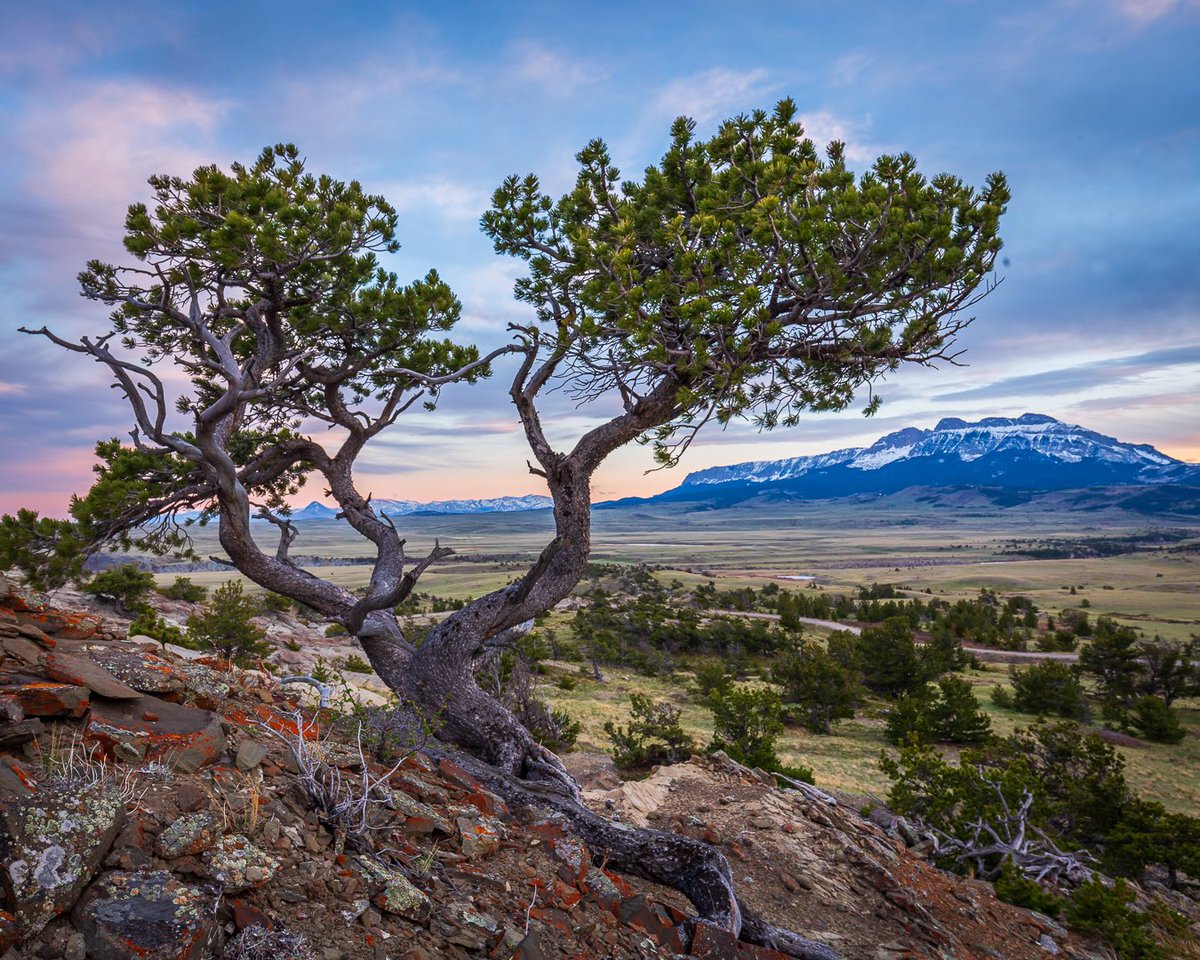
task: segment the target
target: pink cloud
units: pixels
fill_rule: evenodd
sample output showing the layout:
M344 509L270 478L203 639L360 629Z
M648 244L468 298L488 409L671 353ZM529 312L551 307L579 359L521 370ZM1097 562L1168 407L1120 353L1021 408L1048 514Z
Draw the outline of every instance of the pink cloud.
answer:
M140 81L113 81L84 89L70 88L40 100L36 110L25 117L20 144L29 157L28 191L57 207L70 209L73 221L82 225L85 231L98 230L110 236L129 202L146 196L145 178L153 173L167 172L185 174L202 163L212 161L216 128L228 105L185 89L174 89Z
M1195 0L1118 0L1117 9L1124 16L1138 25L1143 26L1156 21L1173 13L1177 10L1194 9L1200 8L1200 4Z

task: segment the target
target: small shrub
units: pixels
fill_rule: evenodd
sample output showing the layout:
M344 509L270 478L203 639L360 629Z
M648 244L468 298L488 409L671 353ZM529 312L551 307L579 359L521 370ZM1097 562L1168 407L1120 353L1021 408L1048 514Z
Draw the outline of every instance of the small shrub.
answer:
M770 769L770 772L780 775L789 779L810 784L815 784L815 777L814 772L811 768L804 766L795 766L784 764L780 762Z
M131 562L100 571L89 583L83 586L83 591L113 604L117 611L125 615L132 615L144 612L147 608L145 598L155 586L154 576Z
M1000 874L994 881L994 892L999 899L1010 904L1039 912L1047 916L1054 917L1058 916L1063 907L1062 899L1044 888L1034 880L1025 876L1012 865L1011 861L1006 861L1002 867Z
M631 722L626 726L618 726L610 721L605 723L604 729L613 745L614 762L626 769L639 769L658 764L670 764L686 760L694 750L692 738L684 732L679 722L681 711L666 703L654 703L647 695L631 694Z
M1071 719L1084 719L1088 712L1085 693L1081 684L1078 671L1068 664L1056 661L1046 661L1022 670L1011 668L1010 675L1013 686L1012 700L1015 708L1024 712L1042 715L1053 715Z
M559 676L556 681L558 688L564 691L570 691L575 690L578 686L578 678L565 674Z
M707 700L714 692L723 695L729 692L733 688L734 680L726 670L724 663L716 660L703 660L694 667L696 691L702 699Z
M147 611L142 613L129 625L128 632L129 637L139 635L146 636L165 644L171 644L191 649L203 649L186 635L182 629L156 616L151 612Z
M331 623L325 628L324 635L325 637L330 638L347 635L347 628L342 623Z
M775 742L783 730L782 713L782 701L774 690L736 687L723 695L714 692L708 700L714 717L714 736L708 747L710 751L723 750L731 759L748 766L771 770L778 769L782 763L775 752Z
M901 697L888 714L886 735L892 743L899 744L908 742L929 743L940 741L962 743L982 743L991 736L990 720L982 710L969 682L959 677L950 676Z
M784 699L795 706L793 711L808 730L815 733L830 734L833 722L854 717L854 705L859 689L857 675L842 665L823 649L812 643L803 643L794 651L783 656L772 672L772 679L784 688Z
M1148 929L1148 919L1146 915L1129 907L1135 898L1134 890L1122 879L1110 888L1098 876L1077 889L1065 907L1065 919L1074 930L1096 936L1114 950L1118 960L1167 960Z
M342 665L342 669L347 671L365 674L374 672L372 666L356 654L352 654L345 659Z
M263 610L267 612L278 613L285 613L291 610L294 605L294 601L290 598L274 592L268 591L262 596L261 601Z
M214 591L211 601L202 610L190 615L187 622L189 637L203 647L219 651L229 660L239 663L247 663L258 657L263 657L274 651L273 645L265 641L265 631L253 623L252 619L257 609L256 601L245 593L241 581L228 581Z
M1137 699L1134 706L1132 722L1142 737L1152 741L1171 744L1182 742L1186 735L1186 730L1175 711L1160 698L1148 694Z
M170 585L159 589L159 593L169 599L192 603L202 602L207 598L208 590L202 585L193 583L190 578L178 575Z

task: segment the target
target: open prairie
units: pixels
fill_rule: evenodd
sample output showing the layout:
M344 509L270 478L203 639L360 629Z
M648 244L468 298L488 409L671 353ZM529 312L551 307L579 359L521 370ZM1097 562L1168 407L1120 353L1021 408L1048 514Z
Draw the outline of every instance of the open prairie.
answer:
M648 564L662 568L660 576L689 583L716 576L724 586L760 585L772 578L782 585L844 592L872 582L891 583L952 598L977 594L981 588L1030 596L1042 609L1055 611L1086 598L1093 612L1171 639L1183 640L1200 631L1200 534L1162 547L1147 546L1116 556L1029 560L1006 555L1013 541L1081 542L1142 535L1157 528L1189 533L1185 525L1124 513L1051 513L974 506L930 509L899 496L871 500L786 503L717 510L659 506L596 509L592 556L595 563ZM553 534L548 510L519 513L402 517L395 520L414 558L431 548L435 539L457 553L425 574L419 590L453 599L478 596L519 576ZM293 555L348 559L370 556L370 546L340 521L302 521ZM350 588L367 583L368 565L321 566L318 573ZM218 552L213 528L200 528L195 538L202 556ZM229 578L232 572L208 571L189 575L209 586ZM271 527L260 525L264 546L273 542Z

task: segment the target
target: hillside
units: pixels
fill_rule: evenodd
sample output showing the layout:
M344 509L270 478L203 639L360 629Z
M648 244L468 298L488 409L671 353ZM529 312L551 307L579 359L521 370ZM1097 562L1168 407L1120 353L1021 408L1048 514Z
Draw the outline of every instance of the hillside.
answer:
M268 673L177 655L141 638L126 638L120 621L47 608L0 579L0 764L7 912L0 912L0 949L17 958L284 958L332 960L467 958L672 957L780 959L781 954L734 943L714 928L687 923L688 905L672 892L610 873L545 810L509 808L431 743L408 743L399 765L362 751L355 717L330 710L316 715ZM1103 956L1051 920L996 900L990 885L941 872L925 861L927 847L889 818L864 820L852 807L816 793L781 790L719 755L659 770L641 783L593 782L587 797L597 810L713 843L731 860L748 904L775 921L807 934L849 960L941 957L1017 960L1043 956ZM362 798L365 784L371 801L353 808L372 828L357 836L321 797Z

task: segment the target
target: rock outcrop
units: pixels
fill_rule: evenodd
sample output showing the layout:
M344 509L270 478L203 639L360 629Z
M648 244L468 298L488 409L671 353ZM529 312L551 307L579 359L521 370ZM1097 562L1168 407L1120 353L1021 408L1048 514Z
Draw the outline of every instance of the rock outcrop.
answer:
M721 930L691 922L691 906L674 892L612 873L556 816L537 810L512 810L454 761L433 758L413 745L383 761L358 749L353 719L328 710L313 714L265 672L236 670L203 658L186 660L127 639L111 626L33 604L0 577L0 791L4 895L0 918L0 954L7 960L290 958L297 960L417 960L706 957L715 960L780 960L781 954L736 942ZM1046 918L998 901L989 885L938 871L904 840L841 805L775 787L759 775L718 756L661 769L642 782L621 784L602 757L576 759L597 811L716 844L727 857L749 908L827 944L849 960L1086 958L1102 954ZM24 705L45 703L38 684L56 688L63 708L28 715Z

